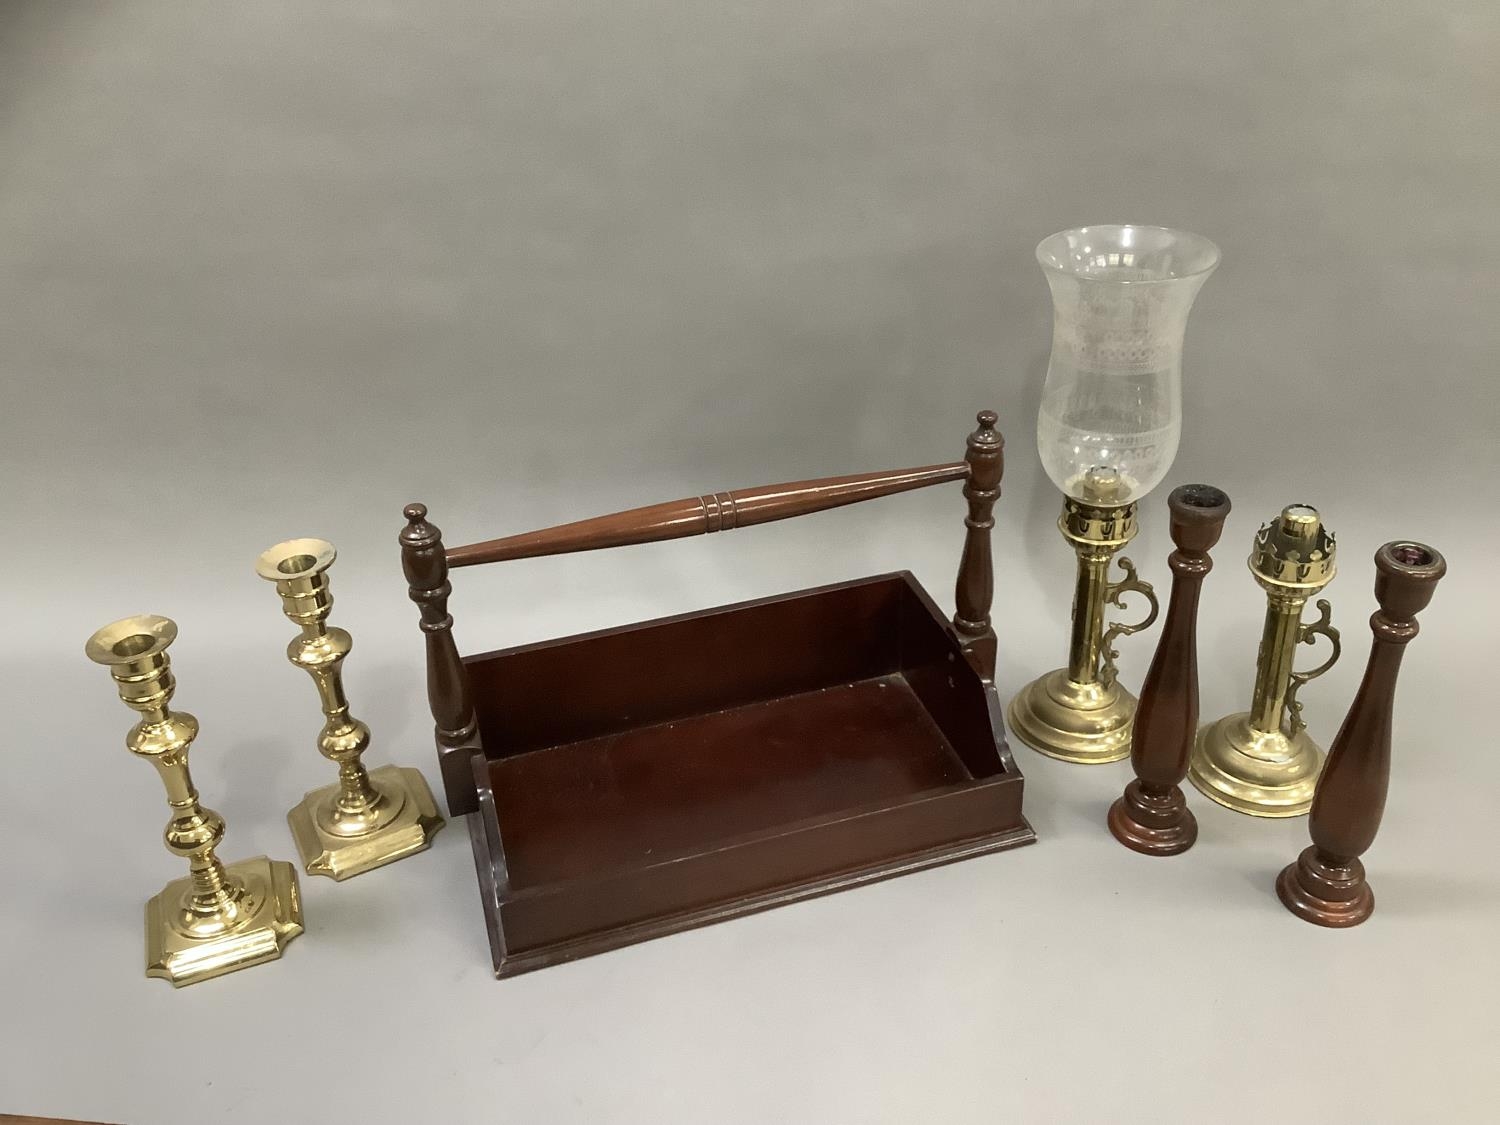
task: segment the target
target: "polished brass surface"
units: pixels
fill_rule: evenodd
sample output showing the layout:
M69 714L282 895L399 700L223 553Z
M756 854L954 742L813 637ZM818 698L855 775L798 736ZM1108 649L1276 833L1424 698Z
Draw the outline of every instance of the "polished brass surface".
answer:
M423 776L417 769L387 766L369 773L360 760L370 741L369 727L352 716L341 679L341 664L353 647L349 632L325 624L333 604L328 572L336 557L335 547L322 539L298 539L282 542L262 553L255 566L259 576L275 583L286 616L302 630L288 645L287 658L314 678L325 720L318 740L320 752L338 766L338 783L308 792L287 818L306 872L343 880L425 849L444 823Z
M1044 674L1019 691L1006 709L1009 726L1019 739L1045 755L1080 764L1118 761L1128 755L1136 698L1117 683L1115 640L1151 626L1158 614L1158 603L1151 585L1140 578L1128 557L1118 561L1126 576L1117 582L1108 581L1109 564L1136 533L1135 504L1085 503L1068 497L1058 527L1077 555L1077 571L1067 667ZM1106 606L1125 607L1124 596L1129 593L1144 595L1150 607L1146 616L1137 622L1105 624ZM1118 482L1101 476L1088 482L1090 494L1107 500L1118 492Z
M202 807L188 769L187 755L200 726L192 715L169 708L176 687L167 650L177 636L177 625L165 617L145 615L120 620L97 631L86 644L88 658L109 667L122 701L143 716L126 736L127 749L151 761L158 771L174 814L165 831L166 848L188 861L190 874L167 885L146 907L146 976L164 978L179 987L278 958L287 943L303 931L296 873L291 864L259 857L225 866L214 854L226 831L220 814Z
M1337 544L1314 507L1293 504L1259 530L1247 565L1267 596L1267 608L1258 655L1250 710L1226 716L1201 727L1189 765L1189 778L1204 795L1233 810L1264 817L1290 817L1304 814L1310 809L1324 754L1307 734L1298 692L1308 682L1327 671L1341 654L1338 630L1331 625L1331 606L1319 598L1317 620L1302 622L1304 604L1335 578ZM1330 655L1321 665L1303 672L1293 668L1298 644L1314 644L1319 636L1330 642Z

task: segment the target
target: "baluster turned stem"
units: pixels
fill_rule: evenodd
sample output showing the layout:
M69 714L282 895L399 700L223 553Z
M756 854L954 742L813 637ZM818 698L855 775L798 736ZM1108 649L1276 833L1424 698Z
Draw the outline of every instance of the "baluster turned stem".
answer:
M1277 877L1277 892L1286 909L1307 921L1330 928L1361 924L1374 910L1374 901L1360 857L1373 843L1382 818L1389 782L1394 695L1404 649L1420 630L1415 618L1429 603L1447 567L1441 554L1425 544L1398 541L1385 544L1375 553L1377 611L1371 616L1372 647L1362 682L1329 751L1312 804L1309 825L1312 844Z
M403 509L408 524L399 534L404 572L409 585L409 595L420 610L420 627L425 637L428 695L450 811L456 815L477 809L468 751L478 747L476 714L467 677L452 632L453 619L446 609L451 590L440 528L426 520L427 507L416 502Z
M962 491L969 508L965 519L966 535L956 582L954 628L963 640L963 646L984 678L992 681L995 673L997 643L991 620L994 580L991 534L994 525L993 508L1000 495L1000 485L1004 467L1004 438L995 428L998 418L995 412L985 409L977 415L978 428L968 436L966 458L970 473Z
M1227 494L1208 485L1185 485L1173 490L1168 500L1171 517L1171 534L1177 549L1168 557L1174 580L1164 629L1142 687L1132 735L1131 760L1136 776L1109 810L1108 825L1113 835L1125 846L1145 855L1177 855L1191 847L1197 836L1197 824L1180 790L1197 730L1198 702L1196 639L1197 612L1202 582L1214 565L1208 553L1219 538L1231 505Z

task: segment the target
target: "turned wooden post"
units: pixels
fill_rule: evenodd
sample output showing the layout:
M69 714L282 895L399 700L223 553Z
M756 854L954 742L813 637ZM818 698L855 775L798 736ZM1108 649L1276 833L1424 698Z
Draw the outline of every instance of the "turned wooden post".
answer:
M997 640L990 621L994 582L990 531L994 528L993 507L1000 494L1000 484L1003 473L1003 437L995 428L998 418L996 412L985 410L977 414L978 428L968 436L966 458L970 473L962 491L969 508L965 520L966 536L956 583L954 626L972 663L985 679L993 682L997 653Z
M1420 631L1415 616L1428 605L1447 566L1441 554L1425 544L1398 541L1385 544L1375 553L1377 611L1371 616L1372 646L1362 682L1329 751L1314 795L1309 824L1312 845L1279 874L1276 892L1287 909L1304 920L1328 927L1346 927L1360 924L1372 914L1375 902L1360 857L1374 841L1382 818L1389 781L1394 694L1405 646Z
M1131 760L1136 777L1109 809L1108 826L1116 839L1136 852L1158 856L1177 855L1191 847L1197 836L1197 821L1187 807L1180 785L1186 774L1198 723L1198 696L1196 639L1197 611L1202 582L1213 566L1208 553L1219 538L1231 505L1227 494L1212 486L1197 484L1177 487L1170 495L1171 535L1177 549L1168 557L1173 580L1164 629L1142 687L1133 726Z
M469 758L480 745L476 717L467 677L452 634L453 619L446 608L451 589L440 529L426 520L426 506L416 502L403 509L408 525L399 533L403 567L409 586L409 595L420 610L420 628L425 633L428 695L448 805L454 816L471 812L477 807Z

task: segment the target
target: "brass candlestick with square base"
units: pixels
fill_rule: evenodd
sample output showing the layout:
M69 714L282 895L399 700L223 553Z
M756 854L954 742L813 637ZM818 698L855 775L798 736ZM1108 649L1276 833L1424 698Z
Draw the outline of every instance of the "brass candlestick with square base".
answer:
M161 775L174 815L164 834L167 849L189 861L190 876L169 883L146 907L146 976L166 979L177 988L278 958L288 942L304 930L294 866L261 856L225 866L214 854L226 831L221 815L201 806L190 776L186 757L200 727L193 715L168 708L175 686L167 650L177 636L177 625L163 616L145 615L120 620L97 631L85 645L88 658L110 669L122 701L143 716L126 737L127 749L151 761Z
M338 783L309 792L287 817L306 872L343 880L425 849L443 824L427 784L418 769L387 766L367 772L360 760L370 741L369 727L352 717L341 681L341 663L353 647L349 632L325 624L333 603L327 571L337 557L333 544L317 539L295 539L278 544L261 554L255 567L259 576L275 583L286 616L301 628L301 634L288 644L287 659L313 676L326 720L318 739L321 753L339 767Z

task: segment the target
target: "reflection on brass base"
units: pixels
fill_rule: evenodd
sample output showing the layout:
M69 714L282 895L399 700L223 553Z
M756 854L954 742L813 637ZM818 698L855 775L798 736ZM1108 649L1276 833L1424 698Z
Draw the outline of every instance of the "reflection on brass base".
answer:
M146 976L166 979L177 988L279 958L287 943L304 930L294 865L262 856L227 865L227 880L244 888L235 908L238 919L227 926L219 919L195 915L190 908L194 885L189 877L173 881L146 905Z
M1336 866L1324 861L1315 845L1303 850L1297 861L1287 866L1277 879L1277 895L1287 909L1302 919L1324 927L1342 928L1358 925L1370 917L1374 908L1374 896L1365 880L1364 867L1358 858L1350 859L1346 866Z
M344 880L427 848L444 822L437 810L427 783L418 769L389 765L369 772L369 781L381 798L373 814L352 817L340 814L336 803L342 791L337 783L308 793L287 818L306 873L329 876L336 880Z
M1089 764L1114 762L1129 756L1136 698L1117 683L1080 684L1069 679L1065 668L1048 673L1027 685L1011 701L1007 709L1008 727L1019 739L1042 754L1072 763Z
M1229 809L1261 817L1292 817L1306 814L1310 810L1324 754L1302 729L1290 737L1282 730L1267 732L1251 728L1249 712L1240 712L1200 728L1189 764L1189 779L1206 796Z
M1138 853L1154 856L1171 856L1180 854L1193 846L1198 834L1197 822L1180 789L1175 785L1165 793L1147 793L1138 778L1128 784L1122 797L1116 800L1108 812L1107 823L1112 835L1122 844Z

